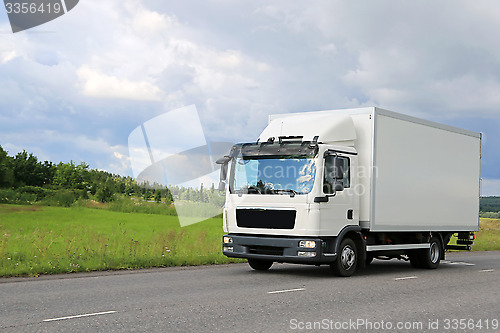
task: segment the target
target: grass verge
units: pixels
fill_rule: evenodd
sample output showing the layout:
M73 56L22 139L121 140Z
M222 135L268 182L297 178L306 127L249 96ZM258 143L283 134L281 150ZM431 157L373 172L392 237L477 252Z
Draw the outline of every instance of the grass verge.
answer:
M176 216L118 212L80 207L71 208L9 205L0 205L0 276L36 276L40 274L49 274L101 270L108 270L191 265L216 264L235 262L222 254L221 250L222 222L220 218L214 218L181 229Z
M473 251L487 251L500 250L500 220L496 219L486 218L481 218L479 225L479 230L476 234L476 238L474 246L472 248Z
M69 208L9 205L0 205L0 276L37 276L41 274L50 274L102 270L108 270L229 263L243 261L226 258L221 252L222 218L213 218L181 229L176 216L152 214L118 212L79 206ZM480 230L476 234L476 241L472 251L500 250L500 220L480 218Z

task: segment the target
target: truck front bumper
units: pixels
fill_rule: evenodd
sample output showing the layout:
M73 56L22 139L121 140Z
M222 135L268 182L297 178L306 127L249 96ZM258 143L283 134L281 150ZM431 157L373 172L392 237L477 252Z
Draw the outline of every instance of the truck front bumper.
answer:
M229 257L236 258L245 258L258 259L279 262L307 264L328 264L334 262L337 256L337 253L330 253L326 252L326 244L322 239L302 237L298 238L251 236L234 235L231 234L223 236L223 254ZM313 248L300 246L301 241L315 242L316 246Z

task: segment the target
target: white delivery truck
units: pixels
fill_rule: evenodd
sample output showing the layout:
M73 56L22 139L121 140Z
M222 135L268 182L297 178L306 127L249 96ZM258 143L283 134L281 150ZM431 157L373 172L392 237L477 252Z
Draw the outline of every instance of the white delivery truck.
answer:
M328 264L337 276L349 276L376 258L385 259L396 258L408 260L414 267L436 268L444 257L446 249L470 250L479 221L481 134L373 107L367 108L270 115L268 124L256 142L237 144L232 147L230 153L217 161L221 165L221 182L218 189L227 191L223 213L223 252L227 257L246 258L253 269L268 270L274 262L281 262L319 265ZM456 244L450 245L450 239L455 233L458 237Z

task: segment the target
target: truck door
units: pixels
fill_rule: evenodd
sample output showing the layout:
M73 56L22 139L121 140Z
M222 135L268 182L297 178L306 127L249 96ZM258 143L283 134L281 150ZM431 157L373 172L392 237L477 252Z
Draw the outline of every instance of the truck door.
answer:
M359 225L359 198L357 193L355 193L356 175L351 171L357 169L357 156L354 154L335 153L335 154L325 156L323 175L323 195L328 196L328 201L320 203L320 228L323 234L335 236L347 225Z

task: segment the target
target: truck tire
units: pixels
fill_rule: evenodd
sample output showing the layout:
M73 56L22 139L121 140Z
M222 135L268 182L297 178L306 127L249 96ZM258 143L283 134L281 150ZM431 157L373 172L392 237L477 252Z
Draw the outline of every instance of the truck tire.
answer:
M353 240L349 238L342 239L338 255L335 261L329 266L335 275L341 277L347 277L353 275L356 268L358 257L357 249L355 244Z
M419 252L421 251L413 251L408 255L409 257L410 263L412 267L417 268L423 268L422 265L423 267L421 260L422 254Z
M374 258L374 255L373 254L368 252L366 255L366 259L365 262L366 266L370 265L372 262Z
M437 237L433 237L430 242L430 248L428 249L421 250L420 255L421 268L432 269L436 269L439 265L441 259L443 248L440 241Z
M273 262L271 261L256 259L248 259L248 263L251 268L255 270L261 271L265 271L269 269L273 264Z

